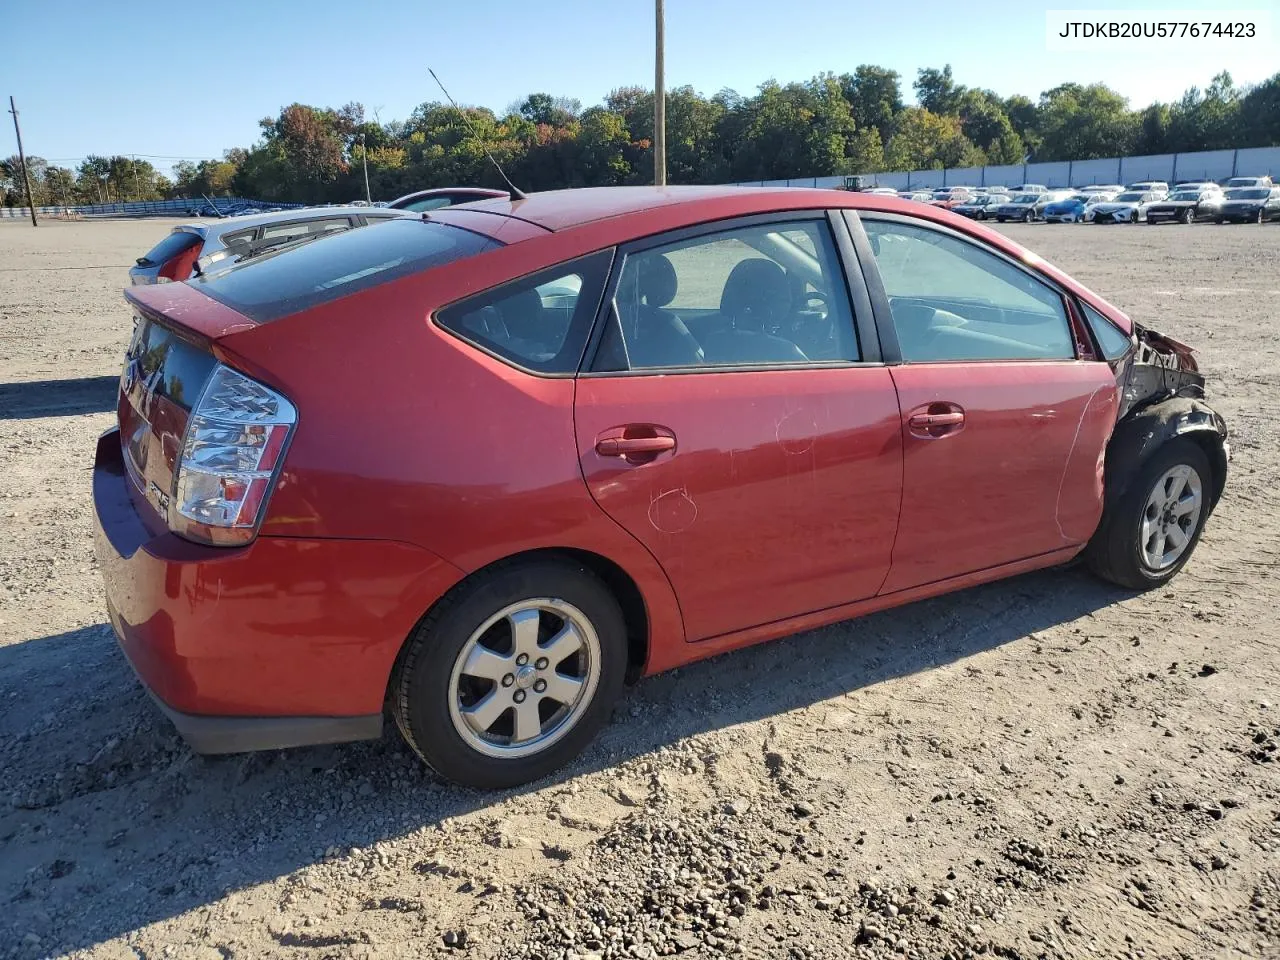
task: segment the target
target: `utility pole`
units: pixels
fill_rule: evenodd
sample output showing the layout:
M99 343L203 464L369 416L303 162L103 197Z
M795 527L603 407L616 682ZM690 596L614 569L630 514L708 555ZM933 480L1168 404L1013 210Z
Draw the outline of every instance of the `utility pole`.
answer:
M36 211L22 143L17 111L12 94L9 99L11 105L10 112L13 116L19 156L25 186L25 190L33 227L38 225Z
M369 185L367 166L367 149L365 141L365 134L361 133L362 162L366 195L366 202L371 204L371 195Z
M665 118L664 38L665 32L664 0L655 0L655 88L654 111L654 140L655 186L666 187Z

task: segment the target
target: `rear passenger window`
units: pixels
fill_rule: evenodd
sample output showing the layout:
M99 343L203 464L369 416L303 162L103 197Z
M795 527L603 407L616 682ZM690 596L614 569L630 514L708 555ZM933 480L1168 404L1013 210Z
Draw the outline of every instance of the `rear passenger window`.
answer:
M857 360L859 356L848 293L826 221L808 220L788 223L770 223L727 230L629 254L621 271L613 306L594 366L597 372L690 367L710 368Z
M1075 359L1075 347L1063 297L1049 285L978 245L930 228L867 217L863 219L891 310L893 324L903 359L908 362L1051 359Z
M437 315L438 324L456 336L519 367L543 374L573 374L579 366L612 257L611 249L584 257L486 292L441 310Z

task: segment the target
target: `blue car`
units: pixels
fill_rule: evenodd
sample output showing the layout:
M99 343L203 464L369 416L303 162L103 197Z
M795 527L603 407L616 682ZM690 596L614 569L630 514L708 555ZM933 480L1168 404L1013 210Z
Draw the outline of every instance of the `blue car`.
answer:
M1042 216L1045 221L1062 223L1069 222L1083 222L1084 213L1089 196L1082 193L1078 193L1045 205Z

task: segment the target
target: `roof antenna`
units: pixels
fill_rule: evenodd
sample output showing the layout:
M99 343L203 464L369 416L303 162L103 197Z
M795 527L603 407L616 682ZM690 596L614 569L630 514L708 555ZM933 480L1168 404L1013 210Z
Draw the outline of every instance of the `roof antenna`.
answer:
M518 200L527 199L526 195L512 183L490 151L488 145L481 139L465 113L454 100L433 70L429 66L428 71L451 104L459 114L471 134L475 138L502 179L507 184L513 197Z

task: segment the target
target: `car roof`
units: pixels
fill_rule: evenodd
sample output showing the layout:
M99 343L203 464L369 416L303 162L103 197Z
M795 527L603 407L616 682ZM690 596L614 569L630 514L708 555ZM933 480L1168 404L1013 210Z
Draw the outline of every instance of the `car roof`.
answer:
M647 212L659 207L702 204L719 200L742 199L744 207L753 206L749 199L794 197L802 193L818 193L842 198L884 196L856 192L785 187L748 187L715 185L711 186L669 186L661 188L649 186L577 188L528 194L524 199L500 198L469 203L456 209L497 214L529 222L554 232L598 221ZM832 206L854 205L846 199ZM430 212L433 218L443 210Z

